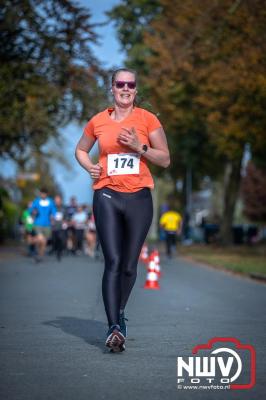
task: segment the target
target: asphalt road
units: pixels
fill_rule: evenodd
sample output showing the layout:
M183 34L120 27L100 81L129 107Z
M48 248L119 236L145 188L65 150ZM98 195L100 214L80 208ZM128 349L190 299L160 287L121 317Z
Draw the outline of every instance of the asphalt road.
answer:
M104 264L89 259L85 256L67 256L59 264L51 255L42 263L38 264L14 251L14 255L3 258L0 268L0 400L97 400L101 399L116 400L139 400L236 399L261 400L266 398L266 318L265 314L266 296L266 285L234 276L206 267L199 266L178 258L170 261L161 260L162 275L160 282L161 289L157 291L143 289L146 273L144 266L140 263L138 278L128 305L129 331L126 352L118 354L110 354L105 348L106 321L101 296L101 278ZM257 352L256 375L257 382L254 388L246 390L217 390L177 389L177 356L191 356L193 346L207 343L212 337L234 337L244 343L253 345Z

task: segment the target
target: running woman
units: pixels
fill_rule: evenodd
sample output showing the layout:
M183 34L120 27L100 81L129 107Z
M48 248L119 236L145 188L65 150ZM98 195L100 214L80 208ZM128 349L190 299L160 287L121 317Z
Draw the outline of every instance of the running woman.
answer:
M170 165L170 157L166 137L160 122L155 115L141 108L135 107L135 99L137 92L136 72L122 68L113 73L111 81L114 106L103 111L94 116L86 125L83 134L76 147L76 157L81 166L89 173L93 181L94 196L93 201L93 208L97 230L105 261L105 267L102 283L102 294L109 327L107 334L106 345L114 352L123 351L125 347L126 328L125 307L136 280L139 255L152 221L153 213L153 207L151 194L154 184L151 174L147 165L147 161L165 168ZM99 160L95 165L88 154L96 141L98 141L99 153Z

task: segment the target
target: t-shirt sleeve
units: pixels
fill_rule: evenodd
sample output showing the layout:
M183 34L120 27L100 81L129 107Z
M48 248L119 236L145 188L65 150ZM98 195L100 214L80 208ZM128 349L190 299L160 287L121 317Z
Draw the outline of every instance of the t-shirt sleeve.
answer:
M94 126L93 117L86 125L84 129L84 133L85 135L94 139L96 139L94 132Z
M32 214L33 211L38 208L38 200L36 199L34 199L30 208L29 207L29 212Z
M163 126L162 125L158 118L153 114L149 112L146 112L145 114L148 132L150 133L156 129L157 129Z

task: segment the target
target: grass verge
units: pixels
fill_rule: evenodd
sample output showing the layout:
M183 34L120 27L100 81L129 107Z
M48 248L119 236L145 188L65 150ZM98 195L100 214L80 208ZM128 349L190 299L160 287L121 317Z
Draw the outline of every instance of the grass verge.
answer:
M257 246L251 247L244 246L224 247L220 247L209 245L193 245L188 247L183 246L178 249L180 255L191 257L193 260L207 264L216 267L225 269L246 275L255 274L265 275L266 279L266 247Z

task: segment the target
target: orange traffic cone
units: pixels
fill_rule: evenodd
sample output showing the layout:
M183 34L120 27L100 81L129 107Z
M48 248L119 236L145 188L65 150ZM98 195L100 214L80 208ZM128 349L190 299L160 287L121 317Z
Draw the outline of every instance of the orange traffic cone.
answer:
M149 257L148 252L148 246L144 243L143 247L142 247L139 259L144 263L148 262Z
M160 287L158 281L158 275L154 272L148 272L146 280L144 287L146 289L160 289Z
M154 253L152 252L149 257L148 267L147 268L148 272L156 272L156 265L154 259Z
M161 275L160 260L159 252L156 248L156 250L154 250L154 259L155 267L155 271L158 275L159 278Z

